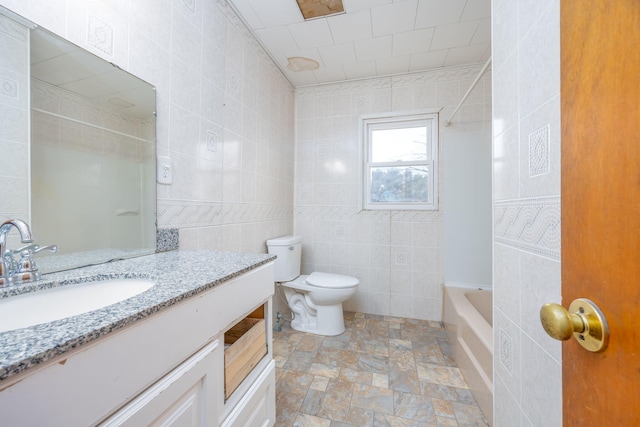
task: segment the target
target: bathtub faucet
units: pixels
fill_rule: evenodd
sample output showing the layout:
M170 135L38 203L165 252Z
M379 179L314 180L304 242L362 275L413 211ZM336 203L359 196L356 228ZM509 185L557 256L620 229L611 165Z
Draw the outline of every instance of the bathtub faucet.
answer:
M36 281L40 278L40 274L35 263L32 258L34 254L43 250L47 250L53 252L57 252L57 246L53 245L43 247L33 244L33 236L29 227L26 222L18 219L12 219L4 222L0 227L0 287L19 283ZM29 245L14 251L7 249L7 236L13 227L17 228L22 243L28 243ZM21 256L16 260L15 255Z

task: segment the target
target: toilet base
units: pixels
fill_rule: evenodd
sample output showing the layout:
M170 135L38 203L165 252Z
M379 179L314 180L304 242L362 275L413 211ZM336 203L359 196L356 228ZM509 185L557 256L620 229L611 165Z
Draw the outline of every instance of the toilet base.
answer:
M292 329L303 332L326 336L335 336L344 333L345 329L342 304L338 303L333 305L327 306L316 307L316 316L311 316L306 312L306 319L297 316L292 320L291 325Z
M283 286L283 290L289 307L294 315L294 319L291 322L291 326L294 330L326 336L333 336L342 334L345 330L342 306L342 302L326 305L318 306L311 301L307 293L295 290L289 287Z

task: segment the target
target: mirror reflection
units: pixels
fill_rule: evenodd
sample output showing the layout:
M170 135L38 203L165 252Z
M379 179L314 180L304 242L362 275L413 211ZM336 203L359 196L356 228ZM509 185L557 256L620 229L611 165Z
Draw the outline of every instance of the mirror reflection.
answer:
M155 92L152 86L106 61L41 28L35 27L29 30L28 45L30 138L25 147L29 154L16 153L16 161L28 160L30 199L30 218L27 217L38 244L58 244L59 253L37 259L40 270L44 273L153 253L156 241L155 212ZM13 47L7 50L14 57L3 59L0 67L12 62L19 64L24 53ZM6 45L7 31L2 31L0 42Z

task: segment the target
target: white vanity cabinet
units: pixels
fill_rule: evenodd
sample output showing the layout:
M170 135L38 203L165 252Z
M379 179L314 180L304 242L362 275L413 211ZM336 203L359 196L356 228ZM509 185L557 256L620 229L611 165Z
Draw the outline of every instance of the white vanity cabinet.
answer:
M221 351L218 347L219 341L214 340L164 377L158 381L110 417L99 425L107 427L126 426L130 427L149 426L210 426L209 419L216 416L216 402L211 397L216 395L216 355Z
M110 426L141 426L152 425L175 426L272 426L275 422L275 371L271 346L271 298L273 294L273 263L270 262L103 337L25 371L0 383L0 404L1 424L11 426L62 425L66 427L99 425ZM252 348L261 356L240 363L249 367L232 392L225 396L225 334L248 316L257 314L264 320L254 322L261 330L250 328L238 340L243 348ZM246 336L248 340L262 336L260 345L242 341Z

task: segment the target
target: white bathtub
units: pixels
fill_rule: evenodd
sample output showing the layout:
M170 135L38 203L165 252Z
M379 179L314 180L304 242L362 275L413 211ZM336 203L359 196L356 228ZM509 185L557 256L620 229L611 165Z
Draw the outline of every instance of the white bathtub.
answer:
M480 408L490 424L492 424L493 412L493 345L492 322L492 291L449 286L444 287L444 302L443 313L445 328L458 366L461 370Z

